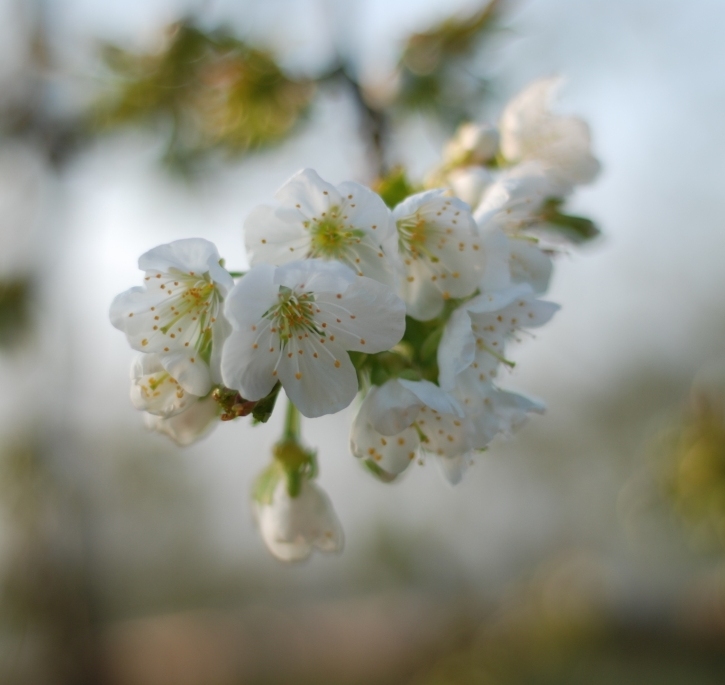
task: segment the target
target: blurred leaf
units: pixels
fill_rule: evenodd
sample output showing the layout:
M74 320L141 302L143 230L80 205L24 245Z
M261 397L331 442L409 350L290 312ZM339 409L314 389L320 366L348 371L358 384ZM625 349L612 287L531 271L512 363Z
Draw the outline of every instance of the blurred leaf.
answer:
M546 202L542 210L542 220L548 224L550 229L561 234L572 242L579 244L593 239L600 235L600 231L592 221L586 218L564 214L558 211L564 201L555 197Z
M30 313L29 309L32 284L30 278L18 278L13 280L0 281L0 347L9 348L17 344L29 327L30 321Z
M408 178L404 167L395 167L386 175L376 181L373 188L382 198L386 205L392 209L408 197L422 190L422 188L413 185Z
M408 108L429 110L454 125L475 114L475 110L488 89L488 82L471 72L470 66L485 37L495 29L501 13L502 0L488 0L479 11L466 18L448 18L428 31L412 35L407 41L400 61L401 87L399 97L399 103Z
M187 21L175 25L169 32L165 48L156 54L134 55L113 47L105 47L105 61L115 73L118 81L114 94L97 104L95 119L100 128L109 128L161 119L169 123L172 129L166 160L175 166L186 167L203 153L216 148L236 154L281 141L289 134L309 105L313 92L313 84L308 81L297 81L287 77L268 52L252 47L223 31L205 33Z
M725 389L718 392L696 389L684 417L662 435L657 445L657 456L660 467L658 475L661 491L669 500L675 513L691 533L691 542L698 548L725 551Z

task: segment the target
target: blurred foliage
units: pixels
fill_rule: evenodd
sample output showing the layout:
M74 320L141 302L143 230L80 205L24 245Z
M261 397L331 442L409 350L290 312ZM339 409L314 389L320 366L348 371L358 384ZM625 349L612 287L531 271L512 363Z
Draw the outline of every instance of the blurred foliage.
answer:
M164 49L154 54L136 55L108 45L105 50L106 61L118 78L117 88L111 96L98 103L94 118L102 129L161 118L169 119L172 129L167 158L173 164L184 165L210 149L221 149L230 153L240 153L280 141L289 134L309 105L314 89L309 81L294 80L286 75L268 52L250 46L223 30L206 33L186 21L174 25L169 32Z
M77 555L70 553L68 530L60 528L67 519L65 515L68 497L50 471L45 450L32 440L18 440L5 447L0 457L0 502L2 506L4 530L4 571L0 585L0 630L14 647L15 658L10 664L0 662L0 680L12 683L21 674L28 678L27 682L90 682L97 676L95 659L89 637L93 617L89 602L87 579Z
M0 280L0 349L10 348L21 342L31 323L30 308L32 283L30 277L23 277L10 280Z
M691 541L697 548L725 552L725 385L707 388L696 384L684 415L660 436L655 445L655 456L660 466L658 477L661 491L672 505L677 516L689 531Z
M471 64L486 37L497 31L503 0L488 0L479 11L465 18L448 18L428 31L414 34L407 40L399 66L401 83L399 101L405 108L430 111L450 124L456 125L465 119L475 116L478 105L487 92L489 85L487 81L471 72Z
M406 170L399 166L392 169L385 175L378 179L373 185L372 189L379 194L388 207L392 209L408 197L422 190L422 188L411 182L407 175Z
M565 201L560 198L549 198L542 208L541 220L547 225L547 229L562 235L566 239L576 244L580 244L592 240L600 235L600 231L592 220L582 217L564 214L560 210Z
M717 685L725 668L725 649L717 632L698 642L691 640L663 616L636 624L622 622L607 604L604 570L585 553L570 553L544 563L527 581L517 584L480 626L413 679L410 685L596 685L656 683L660 685Z

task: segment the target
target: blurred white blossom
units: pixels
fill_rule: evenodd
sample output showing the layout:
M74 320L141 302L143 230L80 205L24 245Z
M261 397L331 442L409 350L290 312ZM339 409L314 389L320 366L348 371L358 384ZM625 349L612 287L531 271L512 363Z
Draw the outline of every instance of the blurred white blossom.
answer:
M563 80L558 77L538 79L529 85L508 103L502 114L500 122L501 150L505 158L511 162L534 160L542 161L552 175L572 184L590 183L600 171L600 164L592 153L589 127L581 118L552 113L550 103Z
M306 480L302 482L299 494L295 497L290 496L285 478L280 478L271 495L270 501L253 501L254 512L264 543L272 554L281 561L290 562L303 560L309 557L314 549L325 552L341 552L344 544L343 531L339 520L326 493L314 482Z

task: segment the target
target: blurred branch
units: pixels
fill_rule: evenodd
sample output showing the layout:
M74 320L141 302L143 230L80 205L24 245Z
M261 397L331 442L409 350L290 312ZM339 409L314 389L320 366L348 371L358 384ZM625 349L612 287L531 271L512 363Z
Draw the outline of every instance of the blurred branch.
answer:
M360 132L366 144L374 174L378 178L384 177L388 172L386 153L386 146L389 134L389 122L387 113L382 109L377 109L369 103L359 82L353 77L345 66L339 65L319 80L323 81L335 81L342 82L352 95L360 118Z

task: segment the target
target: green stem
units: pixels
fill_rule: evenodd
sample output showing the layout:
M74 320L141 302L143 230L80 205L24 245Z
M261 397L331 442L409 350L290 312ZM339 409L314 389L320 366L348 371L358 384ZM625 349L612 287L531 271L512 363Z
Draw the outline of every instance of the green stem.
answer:
M229 271L228 273L234 278L239 278L243 277L246 273L247 272L235 271Z
M285 419L283 438L284 441L293 440L299 442L301 421L301 416L297 408L292 402L288 400Z

